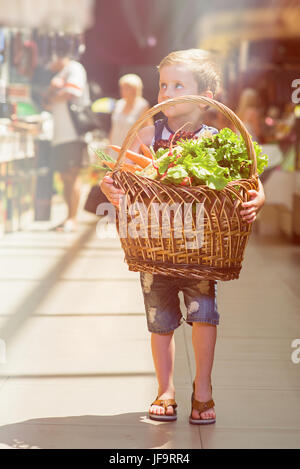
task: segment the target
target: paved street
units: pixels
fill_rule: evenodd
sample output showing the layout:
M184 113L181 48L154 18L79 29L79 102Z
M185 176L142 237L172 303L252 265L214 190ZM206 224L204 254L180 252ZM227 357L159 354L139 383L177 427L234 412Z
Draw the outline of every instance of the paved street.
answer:
M6 341L6 363L0 366L0 448L199 448L300 448L300 365L292 362L292 341L300 337L300 300L299 279L300 247L276 238L266 238L254 233L247 247L242 273L238 281L219 283L218 305L221 318L218 335L213 376L213 397L216 403L217 424L206 427L189 426L188 420L194 366L190 327L186 325L176 330L176 393L179 417L177 423L156 423L147 418L148 405L156 398L156 383L150 348L150 336L147 330L138 274L128 272L118 239L98 239L96 235L96 217L81 213L80 233L64 234L46 231L30 231L8 235L0 240L1 277L0 282L0 337Z

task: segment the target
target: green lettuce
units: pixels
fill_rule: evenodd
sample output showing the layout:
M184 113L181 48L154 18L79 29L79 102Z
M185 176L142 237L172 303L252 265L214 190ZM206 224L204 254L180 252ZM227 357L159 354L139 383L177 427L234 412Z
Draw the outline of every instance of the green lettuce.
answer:
M228 128L224 128L216 135L202 139L180 140L174 147L171 152L167 149L159 149L155 157L155 163L157 167L157 172L156 179L160 180L162 177L162 182L176 184L186 184L187 177L190 185L206 185L212 189L221 190L231 181L241 179L248 179L250 176L251 161L248 156L246 145L242 137L238 135ZM262 148L255 142L253 142L257 160L257 164L258 174L261 174L267 166L268 162L268 156L262 153Z

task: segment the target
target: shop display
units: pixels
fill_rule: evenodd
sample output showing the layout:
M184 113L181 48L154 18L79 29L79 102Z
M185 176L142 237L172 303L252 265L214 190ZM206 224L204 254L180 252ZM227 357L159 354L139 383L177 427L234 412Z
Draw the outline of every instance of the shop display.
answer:
M51 113L43 111L42 95L44 87L50 82L53 73L48 70L48 65L55 56L59 53L63 43L67 43L69 52L76 61L85 49L81 28L76 28L76 32L63 32L63 29L44 27L42 21L36 29L34 24L26 24L26 14L23 18L25 24L12 20L14 27L9 28L10 21L5 22L6 26L0 29L0 193L1 197L0 208L0 234L11 232L24 228L28 222L39 221L49 221L51 214L51 203L54 183L53 172L51 168L50 154L51 142L53 134L53 125ZM45 7L45 2L35 2L34 10L38 16L41 3ZM84 9L82 9L80 22L84 20ZM90 118L87 123L89 128L83 130L91 130ZM6 13L9 14L10 6L6 4ZM99 125L93 120L93 129ZM20 2L19 15L20 19L22 7ZM98 118L91 110L92 117ZM56 15L55 20L59 21L59 15ZM84 3L77 1L77 6Z

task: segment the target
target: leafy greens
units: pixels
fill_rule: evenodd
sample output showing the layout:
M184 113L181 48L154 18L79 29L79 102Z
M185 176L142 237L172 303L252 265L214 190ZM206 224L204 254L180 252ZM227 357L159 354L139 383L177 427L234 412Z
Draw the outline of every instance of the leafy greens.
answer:
M218 134L207 136L207 132L204 138L181 140L172 148L168 149L159 149L156 153L152 164L138 174L167 183L191 186L206 185L212 189L221 190L231 181L241 179L248 179L250 176L250 170L252 162L248 156L246 145L242 137L241 137L228 128L224 128ZM262 153L262 148L255 142L253 142L256 154L258 174L261 174L268 163L268 156Z

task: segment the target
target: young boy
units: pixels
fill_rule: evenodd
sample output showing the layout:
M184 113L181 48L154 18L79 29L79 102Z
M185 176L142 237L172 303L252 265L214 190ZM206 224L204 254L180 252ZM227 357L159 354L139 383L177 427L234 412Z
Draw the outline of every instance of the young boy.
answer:
M183 321L177 293L182 290L187 308L186 322L193 326L192 337L196 367L196 374L193 386L192 407L189 421L193 424L205 424L214 423L216 418L212 397L211 376L219 317L216 298L217 282L204 280L200 281L141 273L141 282L145 303L148 327L151 334L152 354L158 382L158 396L149 409L149 415L152 420L171 421L177 418L173 375L175 351L174 331ZM163 59L158 68L160 74L158 102L186 95L200 95L212 98L220 85L220 76L208 53L197 49L173 52ZM202 123L203 106L192 104L181 104L169 107L164 111L165 119L157 122L154 126L146 127L141 130L139 136L145 144L157 147L169 145L169 138L186 123L190 122L190 128L184 130L192 130L191 134L197 136L208 128ZM249 223L254 222L257 213L265 202L263 185L259 181L259 191L250 190L251 201L243 204L242 217ZM113 186L113 181L108 174L101 183L101 189L117 208L124 193ZM138 152L141 142L137 139L131 149ZM216 129L208 129L217 133Z

